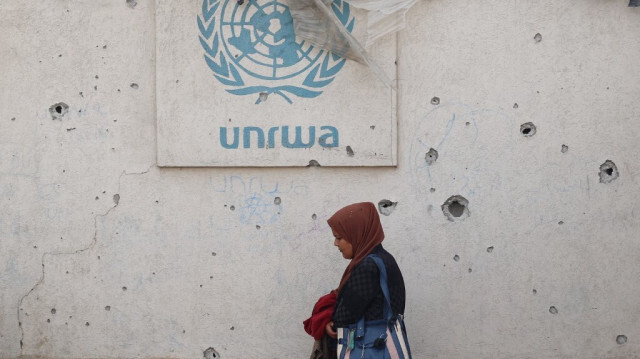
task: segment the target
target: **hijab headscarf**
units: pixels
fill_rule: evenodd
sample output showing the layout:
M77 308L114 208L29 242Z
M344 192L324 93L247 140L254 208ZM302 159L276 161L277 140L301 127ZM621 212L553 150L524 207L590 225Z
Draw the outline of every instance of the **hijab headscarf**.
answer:
M331 217L327 221L330 227L338 234L352 245L353 251L353 258L343 273L339 286L336 290L337 296L350 276L354 268L377 246L384 240L384 234L378 213L374 204L370 202L363 202L349 205L343 208L338 211Z

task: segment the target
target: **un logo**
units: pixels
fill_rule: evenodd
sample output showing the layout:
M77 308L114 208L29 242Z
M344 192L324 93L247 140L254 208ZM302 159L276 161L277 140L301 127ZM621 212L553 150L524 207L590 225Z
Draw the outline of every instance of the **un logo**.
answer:
M295 38L293 20L288 6L277 0L250 0L241 5L235 0L203 0L202 13L197 18L200 35L199 40L205 52L204 59L218 81L228 87L226 91L235 95L257 95L256 105L260 103L270 94L277 94L291 104L291 95L303 98L313 98L319 96L322 88L332 82L345 63L346 59L327 51L315 47L306 41ZM350 14L349 4L341 0L333 0L331 7L335 15L348 30L352 31L355 20Z

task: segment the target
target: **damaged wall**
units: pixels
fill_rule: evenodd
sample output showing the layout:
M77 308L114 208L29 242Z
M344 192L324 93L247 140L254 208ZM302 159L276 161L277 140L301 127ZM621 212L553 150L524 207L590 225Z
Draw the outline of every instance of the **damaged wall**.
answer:
M46 2L0 1L0 61L3 71L0 88L0 358L37 357L64 358L130 357L251 358L299 358L308 355L312 343L301 327L318 297L336 286L346 263L333 246L326 219L344 204L366 200L378 204L387 237L384 245L395 255L404 274L408 292L406 320L414 358L640 358L639 266L640 164L638 115L640 11L623 1L420 1L407 15L408 27L398 34L398 165L394 168L160 168L156 167L154 2L147 1L54 1ZM345 83L327 85L323 96L339 98ZM357 160L361 153L341 147L343 154ZM281 101L283 117L291 104ZM258 106L249 98L245 106Z

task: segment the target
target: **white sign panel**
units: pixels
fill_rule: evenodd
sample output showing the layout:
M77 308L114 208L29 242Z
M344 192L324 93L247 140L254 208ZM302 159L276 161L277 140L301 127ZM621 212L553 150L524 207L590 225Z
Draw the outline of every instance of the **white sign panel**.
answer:
M308 42L295 37L291 12L287 0L201 0L179 1L157 0L157 57L156 61L157 81L158 161L159 166L307 166L311 162L326 166L395 166L396 160L396 93L377 78L369 68L313 46ZM396 37L391 35L377 41L368 51L390 78L396 79ZM357 38L366 32L366 15L344 1L334 0L330 10Z

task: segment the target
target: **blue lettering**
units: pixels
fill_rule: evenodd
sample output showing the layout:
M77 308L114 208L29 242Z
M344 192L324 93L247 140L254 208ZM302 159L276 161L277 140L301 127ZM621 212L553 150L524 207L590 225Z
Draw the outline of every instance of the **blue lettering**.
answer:
M238 148L239 136L239 130L238 126L233 128L234 135L234 139L232 144L230 145L228 144L227 129L226 127L220 127L220 142L223 147L227 149L236 149Z
M295 126L295 138L291 142L290 126L272 127L268 129L266 138L267 142L265 145L265 131L259 127L251 126L242 128L242 133L239 127L233 127L233 138L231 144L229 141L229 128L225 127L220 127L220 143L223 148L228 149L238 149L240 141L242 141L243 148L248 149L252 146L252 133L255 133L256 140L253 143L259 148L275 148L277 145L277 132L281 130L281 145L286 148L310 148L314 146L316 142L321 146L326 148L339 147L339 132L337 128L332 126L321 126L320 129L324 132L316 139L316 126L308 126L309 135L307 142L303 141L302 131L302 126Z
M338 147L339 145L339 135L338 131L335 127L331 126L321 126L321 130L329 130L329 133L326 133L321 136L320 137L318 143L323 147L328 147L326 148L334 147ZM331 144L327 143L328 138L333 138L333 140Z
M250 135L253 130L257 133L258 140L258 148L264 148L265 142L264 134L263 130L257 127L245 127L243 131L243 142L244 148L250 148L251 142L251 137Z
M276 127L273 127L269 129L268 134L268 148L275 148L275 134L278 130L280 128Z
M290 143L289 138L289 126L282 126L282 143L284 147L291 148L309 148L313 146L315 142L315 126L309 126L309 142L305 144L302 141L302 126L295 126L295 139L294 143Z

